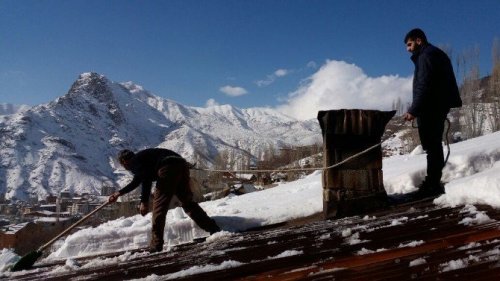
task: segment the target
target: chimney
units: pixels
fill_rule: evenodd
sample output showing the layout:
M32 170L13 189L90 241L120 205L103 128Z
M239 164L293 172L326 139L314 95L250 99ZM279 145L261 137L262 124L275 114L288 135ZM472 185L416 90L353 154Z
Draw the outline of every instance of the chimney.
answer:
M383 207L387 205L387 195L383 186L382 163L382 152L381 147L377 147L337 167L323 171L323 214L326 219L335 218L360 214ZM322 130L323 140L324 166L329 167L374 145L380 143L386 125L397 111L386 111L351 109L338 110L322 111L318 112L318 119Z

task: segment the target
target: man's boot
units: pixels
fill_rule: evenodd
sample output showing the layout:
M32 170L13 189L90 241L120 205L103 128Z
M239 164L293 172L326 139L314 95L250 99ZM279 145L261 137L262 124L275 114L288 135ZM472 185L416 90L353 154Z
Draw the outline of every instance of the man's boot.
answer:
M436 197L445 193L444 185L443 184L440 180L436 180L428 177L426 177L424 181L419 185L416 197L420 199L431 197Z

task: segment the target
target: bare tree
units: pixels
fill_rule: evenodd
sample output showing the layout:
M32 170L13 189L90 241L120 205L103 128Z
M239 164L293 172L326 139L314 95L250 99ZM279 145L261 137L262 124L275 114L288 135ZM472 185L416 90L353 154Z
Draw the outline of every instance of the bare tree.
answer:
M219 190L223 187L221 184L223 181L223 173L216 172L210 174L207 179L202 181L201 185L205 187L206 192L214 192ZM219 170L225 170L232 166L230 160L230 151L224 150L218 154L215 158L214 163L214 169Z
M491 115L489 119L492 131L500 131L500 40L497 38L495 38L493 43L492 52L492 73L490 77L489 84L489 99L492 104L491 109Z
M483 133L483 130L486 119L485 108L481 100L483 93L480 87L479 58L479 48L476 46L463 52L458 59L458 66L462 80L461 95L465 105L461 111L461 116L464 132L467 138L471 138L479 136Z
M451 46L452 45L446 44L438 44L438 47L442 50L447 54L449 58L451 58L453 54L453 50Z
M403 115L406 111L406 109L402 102L400 97L396 98L398 99L393 100L392 106L392 110L396 110L396 115L399 116Z

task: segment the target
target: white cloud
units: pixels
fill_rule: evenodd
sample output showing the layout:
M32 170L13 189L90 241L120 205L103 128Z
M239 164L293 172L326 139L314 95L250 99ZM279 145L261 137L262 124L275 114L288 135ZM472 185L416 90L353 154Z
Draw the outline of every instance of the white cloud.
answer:
M212 99L208 99L205 104L205 107L208 107L219 106L219 103L214 100L216 99L210 98Z
M262 87L268 86L273 83L278 78L284 77L292 72L291 70L283 69L277 69L273 74L267 75L266 79L256 81L257 86Z
M241 87L236 87L228 85L218 88L220 89L218 90L225 94L232 97L236 97L244 95L248 93L247 90Z
M274 74L277 77L282 77L286 76L289 72L288 70L284 69L279 69L275 71Z
M394 75L375 77L368 77L359 66L341 61L333 61L328 61L301 86L294 92L290 93L286 102L282 105L278 106L278 110L288 115L302 120L316 118L318 110L345 109L359 109L392 110L392 105L394 101L400 98L403 104L407 104L411 100L412 78L408 77L404 78Z
M268 76L267 79L263 80L259 80L255 82L259 87L264 87L269 85L273 83L275 79L271 79L270 77L272 76Z
M317 67L317 63L315 61L311 61L307 63L306 67L309 68L316 69Z

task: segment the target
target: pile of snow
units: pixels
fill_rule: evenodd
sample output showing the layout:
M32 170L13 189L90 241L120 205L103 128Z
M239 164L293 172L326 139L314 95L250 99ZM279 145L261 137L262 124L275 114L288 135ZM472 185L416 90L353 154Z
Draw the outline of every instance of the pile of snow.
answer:
M294 182L280 184L275 188L238 196L232 196L213 201L201 203L202 208L226 231L213 235L210 239L222 239L234 232L250 228L282 222L315 214L322 211L322 194L321 171L317 172ZM496 208L500 208L500 136L500 132L451 145L452 154L442 176L447 183L445 187L447 193L434 200L435 204L446 206L467 205L463 210L472 216L460 223L467 224L475 224L487 222L489 218L469 204L486 204ZM105 252L146 247L150 236L151 214L144 217L138 215L132 217L119 219L105 223L97 227L82 230L71 235L64 240L57 249L53 251L47 259L65 259ZM395 156L383 160L385 187L389 194L411 192L425 176L426 162L425 154L414 154ZM165 248L208 234L197 227L179 207L168 212L165 234ZM4 250L0 256L3 265L16 259L3 256L11 256L12 252ZM342 234L356 243L355 232ZM444 271L453 266L449 264L442 270ZM399 220L393 223L404 223Z
M443 179L445 183L446 195L438 198L436 203L451 206L470 204L485 204L500 208L500 131L488 135L451 145L451 153L448 162L443 171ZM426 174L426 155L419 147L409 154L393 156L383 160L384 185L386 190L389 194L400 193L407 193L415 190Z
M274 188L241 196L231 196L214 201L201 203L202 208L226 231L235 232L242 231L250 228L277 223L314 214L321 211L321 191L320 171L313 175L292 183L282 184ZM110 221L93 228L88 228L77 232L67 237L60 247L49 255L48 259L62 259L72 257L147 247L150 239L151 225L151 213L143 217L139 215ZM197 226L184 212L181 207L169 211L167 215L167 224L165 230L165 248L190 241L196 238L209 235ZM265 201L262 196L267 196Z
M10 249L2 249L0 253L0 272L3 272L9 270L11 266L17 262L20 258L17 254L16 254Z

